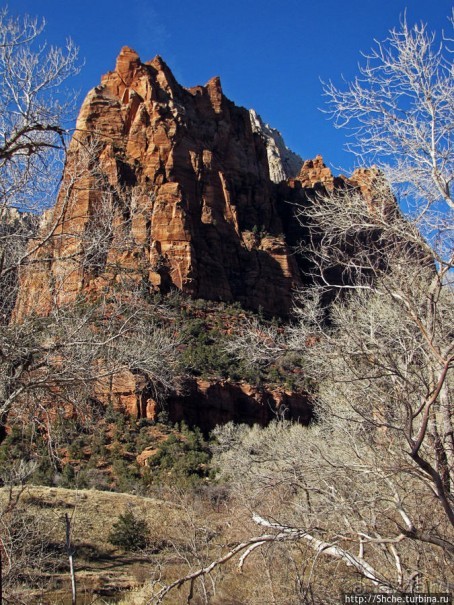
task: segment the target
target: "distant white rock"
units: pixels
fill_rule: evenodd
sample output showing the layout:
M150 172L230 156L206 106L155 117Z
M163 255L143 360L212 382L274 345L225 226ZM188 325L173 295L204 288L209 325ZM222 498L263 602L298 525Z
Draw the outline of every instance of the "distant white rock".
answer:
M0 221L7 223L12 223L18 220L20 220L21 216L20 212L16 208L7 206L2 206L4 207L0 207Z
M280 132L267 124L266 125L254 109L250 109L249 112L253 132L260 134L264 139L266 145L270 177L273 182L277 183L297 176L303 164L302 158L287 147Z

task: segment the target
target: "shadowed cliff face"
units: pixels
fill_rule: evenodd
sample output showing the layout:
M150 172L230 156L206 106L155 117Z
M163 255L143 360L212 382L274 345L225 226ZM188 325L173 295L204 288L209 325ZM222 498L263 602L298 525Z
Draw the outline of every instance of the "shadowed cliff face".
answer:
M181 394L172 393L167 397L164 408L153 397L143 377L136 376L126 371L124 374L115 379L109 390L97 393L99 401L112 404L117 409L132 417L156 420L164 409L172 423L183 421L190 426L197 426L207 434L218 425L230 422L266 425L272 420L279 418L309 424L313 414L312 402L307 394L300 392L293 392L277 387L255 387L243 382L236 383L225 380L187 379Z
M218 425L232 421L238 423L257 424L265 426L274 419L283 419L296 421L308 425L313 416L312 403L307 395L303 393L291 393L281 389L258 389L247 384L234 384L227 382L210 383L209 381L197 380L187 385L188 394L184 396L173 396L168 399L167 406L169 417L173 422L180 422L184 420L189 426L197 426L207 434Z
M62 302L72 301L80 292L104 289L113 283L123 282L126 272L129 280L163 292L175 287L194 297L239 302L252 309L262 308L271 315L285 315L289 310L292 291L301 283L295 258L287 244L280 210L284 197L270 178L267 154L268 139L252 126L249 111L236 106L223 95L219 78L214 78L205 85L187 89L180 86L160 56L143 65L135 52L125 46L118 57L115 70L102 77L100 85L88 93L77 120L77 129L70 146L63 184L53 217L48 218L47 226L57 223L55 235L38 254L46 259L46 266L22 276L22 293L16 311L17 316L47 308L51 296ZM111 240L98 245L103 250L93 262L93 251L88 253L87 235L100 223L100 215Z

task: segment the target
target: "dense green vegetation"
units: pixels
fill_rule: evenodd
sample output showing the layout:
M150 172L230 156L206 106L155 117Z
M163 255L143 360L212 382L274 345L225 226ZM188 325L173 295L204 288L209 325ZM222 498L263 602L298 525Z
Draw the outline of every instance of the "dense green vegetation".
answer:
M290 353L265 363L252 363L248 360L239 359L235 353L229 350L229 342L248 330L250 323L256 320L265 328L270 327L277 330L283 329L284 323L280 318L266 318L260 310L256 313L245 310L237 303L229 304L203 300L190 300L178 295L178 320L182 338L182 347L181 362L189 375L210 379L228 379L234 382L246 382L253 385L276 385L291 389L301 387L302 381L300 370L301 355Z
M109 410L105 417L97 423L96 431L81 430L81 426L76 421L68 420L65 431L61 431L58 448L52 449L44 434L38 432L32 435L29 429L15 426L0 447L0 461L4 481L13 476L18 464L28 464L30 470L26 482L32 484L73 488L94 488L103 490L145 494L151 486L167 484L186 486L205 482L210 476L210 454L207 442L198 428L190 429L184 424L172 426L161 423L128 419L120 412ZM137 461L136 456L147 449L151 454L141 466Z

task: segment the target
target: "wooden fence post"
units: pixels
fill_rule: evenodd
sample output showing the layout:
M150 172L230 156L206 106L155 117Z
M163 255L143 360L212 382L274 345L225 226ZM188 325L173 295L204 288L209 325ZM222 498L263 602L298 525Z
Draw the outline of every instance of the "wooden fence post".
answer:
M71 582L72 596L72 605L76 605L76 584L75 577L73 556L73 552L71 544L71 522L69 517L67 513L65 513L66 533L66 546L69 559L70 571ZM0 604L1 605L1 600Z

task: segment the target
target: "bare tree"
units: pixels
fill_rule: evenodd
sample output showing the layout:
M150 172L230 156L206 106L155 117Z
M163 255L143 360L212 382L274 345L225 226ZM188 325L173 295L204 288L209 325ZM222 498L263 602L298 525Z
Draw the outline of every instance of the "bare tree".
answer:
M312 559L316 568L325 558L337 562L336 575L331 577L331 596L338 598L338 593L354 585L361 577L367 586L384 591L413 591L426 582L445 588L452 579L446 563L453 558L453 542L443 517L433 507L433 496L429 490L422 490L417 473L412 473L394 435L390 435L382 448L362 421L336 416L323 418L319 426L308 428L278 422L264 429L255 428L237 432L237 441L232 446L232 431L227 436L228 447L223 447L225 428L218 430L219 450L215 457L222 473L232 481L239 500L243 502L253 521L276 538L276 542L286 541L306 544L313 553ZM306 572L302 584L316 588L318 581ZM426 541L422 547L418 541L424 533ZM424 515L425 507L430 507L431 514ZM413 523L421 523L419 534ZM384 456L385 449L392 453Z
M21 460L8 469L3 468L0 474L0 481L4 487L0 504L0 561L2 576L0 595L6 603L25 603L26 599L21 593L24 584L39 586L42 575L54 569L58 560L58 554L51 549L51 525L42 519L38 519L27 510L23 503L26 482L37 466L35 462L25 462Z
M20 18L10 17L6 8L0 11L0 295L2 302L1 324L7 322L14 303L18 270L28 256L27 251L28 241L36 232L39 220L37 215L53 204L60 179L65 156L66 137L65 122L73 117L75 95L63 92L62 86L68 78L78 72L78 50L69 39L65 50L48 46L41 41L45 23L29 17Z
M216 463L233 485L255 524L268 534L245 540L224 555L230 559L238 555L242 564L270 541L306 544L313 553L314 567L329 559L336 562L331 591L345 591L359 576L369 589L410 592L428 584L446 590L454 578L450 574L454 553L454 422L451 396L454 361L454 294L451 283L453 266L452 129L454 118L452 67L446 41L439 43L424 25L411 28L404 21L401 30L396 30L367 57L359 78L343 92L330 83L326 89L337 125L352 125L356 130L356 152L379 165L331 191L321 192L300 210L300 218L310 234L301 251L307 258L313 286L295 297L295 322L288 328L286 343L253 324L236 351L239 357L263 364L287 348L302 354L302 368L313 393L317 425L305 429L280 422L265 429L220 430ZM302 582L316 586L316 579L309 574ZM208 566L194 573L210 573Z
M386 178L377 172L370 176L366 190L332 191L301 212L314 236L309 247L315 261L316 297L326 288L342 293L330 312L331 324L307 313L307 304L298 311L303 320L292 333L295 346L311 333L315 343L306 356L319 384L329 375L336 385L335 364L339 378L337 401L345 394L351 408L373 426L397 431L404 436L408 454L433 489L450 523L454 526L454 514L452 494L454 459L453 424L450 405L450 381L454 363L452 270L454 259L452 182L453 178L452 125L454 116L452 68L446 41L438 42L423 24L410 28L404 20L400 31L392 30L389 38L368 55L358 77L344 92L330 84L326 89L337 124L351 125L356 129L355 146L360 152L376 159ZM310 364L317 347L324 347L332 367L323 369L324 360ZM393 195L407 195L402 209L397 208Z
M399 193L408 197L416 212L421 215L436 202L442 200L454 210L454 202L452 188L454 173L452 121L454 90L450 44L453 40L445 39L437 40L436 34L430 32L424 23L410 27L404 18L399 29L393 29L385 42L378 42L373 50L364 56L366 60L359 68L359 76L343 90L331 83L324 87L337 128L351 127L355 135L348 148L360 157L363 164L377 163L385 173L389 182L396 186Z
M241 327L240 333L233 336L227 341L224 347L225 351L240 358L246 366L254 370L267 365L286 350L285 335L273 325L266 325L256 317L247 317Z
M49 403L59 401L71 404L74 409L80 409L84 402L100 394L107 395L112 377L128 373L143 376L151 397L157 398L177 384L177 339L170 325L171 314L167 305L147 300L137 273L122 264L122 258L134 245L131 226L141 208L135 202L135 193L110 187L98 161L99 144L94 140L73 141L71 155L55 208L42 219L40 228L25 246L14 242L15 231L11 230L9 263L4 266L4 277L8 277L20 268L20 282L27 294L17 297L18 280L5 280L5 294L2 304L5 322L0 331L0 414L2 427L6 422L10 411L14 406L16 418L24 414L35 422L48 416ZM109 289L103 281L84 295L81 286L85 283L96 283L97 275L109 271L112 277ZM81 196L91 195L92 202L88 209L75 214L71 210ZM12 321L7 321L12 308L14 312ZM129 220L122 219L127 207Z
M132 224L140 212L136 197L140 192L126 191L110 183L99 157L104 147L95 134L76 133L68 146L65 120L72 117L74 95L65 96L61 88L67 78L77 72L77 50L70 41L65 50L46 47L42 40L44 24L30 18L14 19L5 10L0 13L0 443L5 437L9 426L24 424L34 427L34 434L43 434L52 458L57 455L59 443L54 424L57 419L75 415L89 418L93 407L108 404L113 377L140 377L149 397L158 398L178 383L178 340L172 327L170 309L147 295L139 278L123 260L134 246ZM7 503L0 508L0 546L2 550L5 587L13 593L21 581L35 582L46 566L52 563L52 549L46 541L46 529L21 511L17 490L13 490ZM12 486L29 479L36 464L19 461L2 470L0 483ZM111 274L110 289L95 281L103 271ZM19 294L21 284L27 292L28 296ZM88 291L81 286L94 284ZM80 211L73 211L81 200Z
M61 86L71 76L78 72L78 50L70 39L65 50L43 44L42 37L45 23L27 16L22 19L9 16L7 9L3 9L0 14L0 208L14 208L22 210L42 209L51 205L60 174L65 144L65 121L74 117L74 95L61 93Z

